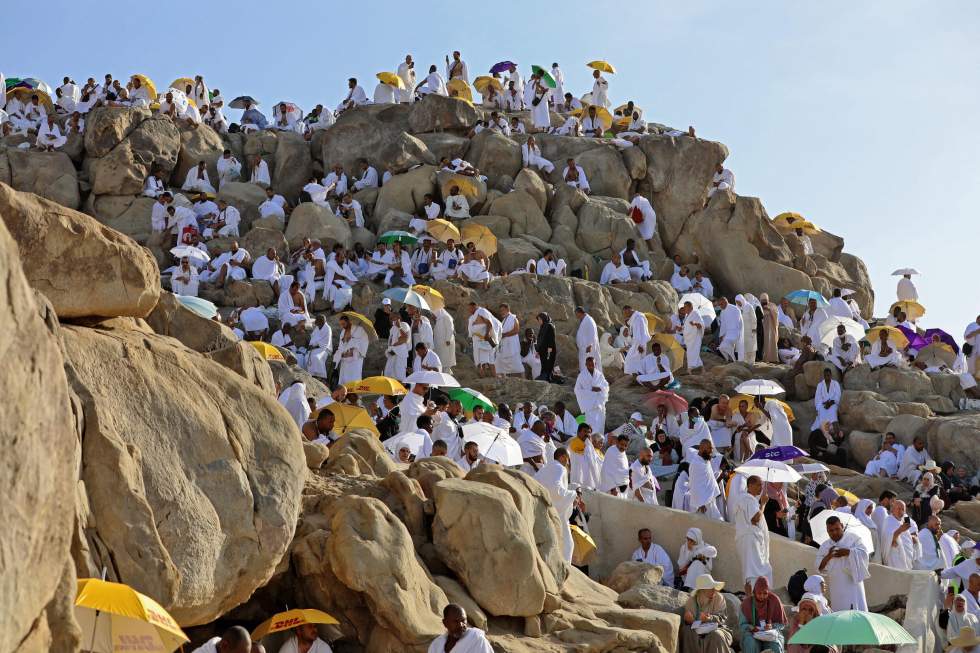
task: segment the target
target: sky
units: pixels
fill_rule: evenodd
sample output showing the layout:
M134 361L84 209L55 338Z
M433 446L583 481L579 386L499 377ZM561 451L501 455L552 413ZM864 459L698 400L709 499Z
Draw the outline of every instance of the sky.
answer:
M920 324L949 330L958 340L980 311L974 256L980 255L978 212L980 133L980 3L970 0L929 1L713 2L694 0L624 3L613 12L610 4L578 1L473 3L372 1L362 16L350 13L361 6L328 2L277 9L268 2L82 3L50 0L43 13L44 30L7 29L0 41L0 69L8 76L37 76L56 87L65 74L80 82L88 76L146 74L163 86L176 77L200 74L227 99L249 93L268 106L279 99L295 102L306 111L317 103L334 106L345 96L347 77L358 76L370 96L378 71L391 70L411 52L420 71L459 48L473 78L503 58L519 62L526 77L529 64L561 63L568 88L579 96L592 89L587 61L605 58L618 68L608 79L614 104L632 99L645 110L644 119L683 128L694 124L699 136L727 144L738 194L761 198L770 216L793 210L845 239L845 249L866 261L877 294L876 315L883 315L895 297L894 268L915 267L923 274L914 279L927 314ZM37 4L23 0L4 0L3 15L7 26L37 24Z

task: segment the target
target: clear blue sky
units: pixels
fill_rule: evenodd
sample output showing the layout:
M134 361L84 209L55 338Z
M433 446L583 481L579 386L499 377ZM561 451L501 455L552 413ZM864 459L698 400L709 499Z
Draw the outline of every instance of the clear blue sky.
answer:
M523 65L561 63L570 89L580 95L591 88L584 62L603 57L619 68L610 82L612 100L636 99L647 119L680 127L695 124L699 135L728 144L739 194L761 197L770 215L792 209L845 238L847 248L869 264L881 314L895 297L894 267L916 266L924 275L915 279L927 314L924 324L948 329L957 338L980 310L976 258L980 253L978 158L980 151L980 3L974 1L764 2L625 2L614 12L606 2L400 2L280 4L247 0L234 2L97 3L118 9L96 11L82 3L53 0L39 13L35 2L6 0L3 9L5 28L0 44L0 69L9 76L36 75L54 85L67 73L77 79L144 72L162 85L179 76L200 73L227 98L248 93L266 103L288 99L307 109L317 102L334 105L343 97L347 76L358 76L371 94L374 72L392 69L410 52L421 69L460 48L473 76L503 58Z

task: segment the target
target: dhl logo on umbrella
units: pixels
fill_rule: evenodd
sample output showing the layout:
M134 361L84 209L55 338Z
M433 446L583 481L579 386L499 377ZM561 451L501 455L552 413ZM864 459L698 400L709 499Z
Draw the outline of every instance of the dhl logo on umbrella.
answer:
M158 651L159 647L155 637L148 635L119 635L113 647L113 652L146 651Z
M168 614L161 613L150 609L145 609L147 621L169 628L179 628L177 622Z
M300 617L291 618L276 622L272 626L270 630L271 631L290 628L307 622L306 620Z

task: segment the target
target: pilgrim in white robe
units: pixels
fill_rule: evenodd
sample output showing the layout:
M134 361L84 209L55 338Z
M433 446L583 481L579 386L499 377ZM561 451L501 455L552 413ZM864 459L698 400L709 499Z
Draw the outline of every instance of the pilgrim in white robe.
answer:
M433 326L433 347L440 359L446 373L451 374L452 368L456 365L455 342L455 329L453 317L444 307L434 312L435 322Z
M299 653L298 637L292 636L284 642L279 649L279 653ZM332 650L326 642L317 637L314 641L309 649L307 649L307 653L332 653Z
M842 395L842 390L839 382L833 379L830 380L829 384L822 378L818 384L815 392L814 405L816 412L816 416L814 421L811 426L811 430L818 430L826 422L835 423L839 421L838 416L838 410ZM823 406L828 400L834 403L828 407Z
M327 263L324 284L324 296L332 305L334 311L339 312L352 303L353 287L357 282L357 278L347 261L340 263L334 258Z
M589 437L584 442L584 447L582 453L577 453L573 447L569 447L570 466L569 483L575 486L591 489L595 489L599 486L601 459Z
M663 547L658 544L651 542L650 546L646 551L641 547L636 548L631 557L632 561L645 563L662 567L663 573L661 584L672 587L674 583L674 573L673 562Z
M899 279L896 290L896 293L898 301L917 301L918 297L917 290L912 280L908 278L903 277Z
M918 537L921 550L921 555L915 562L914 567L921 570L930 571L942 570L945 566L943 562L940 550L935 536L932 531L927 528L923 528L918 531Z
M609 108L612 104L608 98L608 81L600 75L601 76L595 78L591 95L592 99L591 104L596 106Z
M573 551L573 542L570 529L570 519L573 511L576 492L568 488L568 478L567 471L563 465L555 460L551 460L542 467L535 475L535 479L547 489L562 526L562 552L566 561L571 562Z
M718 554L717 548L704 542L701 528L689 528L679 550L677 564L679 572L687 567L682 583L684 587L693 588L697 579L700 575L710 573L713 567L713 560ZM687 541L689 539L695 543L693 548L689 548ZM694 558L703 558L707 561L698 560Z
M206 169L200 170L196 165L188 171L181 189L190 192L194 192L215 193L216 191L210 182L208 174Z
M647 353L646 349L651 337L646 316L639 311L634 310L628 321L628 326L630 334L630 347L626 354L624 366L624 373L631 374L638 374L642 369L643 359Z
M535 144L533 146L528 143L521 145L523 166L528 167L534 166L549 174L554 170L554 164L550 161L542 156L541 151L539 146Z
M386 354L386 362L384 370L384 375L403 382L407 375L407 361L410 348L411 336L410 326L405 321L400 321L397 325L393 324L390 332ZM404 337L404 342L398 345L398 341ZM415 430L414 423L410 429Z
M852 335L846 333L842 336L835 336L828 360L840 370L842 371L850 366L860 362L860 349L855 339ZM843 348L846 343L847 349Z
M921 545L911 537L912 529L904 532L896 539L894 535L899 528L903 526L903 522L897 519L890 513L885 520L881 535L881 545L884 565L898 569L913 570L915 562L921 555Z
M651 352L644 357L640 370L636 377L636 381L640 383L656 383L668 378L668 384L673 380L669 357L665 354L655 355Z
M510 313L501 320L501 336L495 362L496 373L504 375L523 374L524 368L521 358L521 347L518 323L515 315ZM503 335L510 331L516 331L511 335Z
M300 428L309 419L310 409L306 396L305 384L299 380L284 389L278 398L279 403L284 407Z
M964 587L968 586L970 576L974 574L980 574L980 563L974 556L958 563L957 565L943 569L940 574L941 578L945 580L954 580L959 579ZM959 550L958 545L955 549Z
M56 124L49 125L46 121L39 126L36 141L36 146L40 148L60 148L67 142L67 138L63 136L60 127Z
M287 286L280 294L277 306L280 322L294 326L301 322L308 323L310 318L305 306L297 306Z
M332 359L332 331L329 323L324 322L323 326L314 328L309 338L306 369L314 376L323 379L328 378L327 361Z
M601 273L599 281L600 285L609 285L615 283L631 283L630 269L626 264L621 262L618 266L612 261L608 261L605 265Z
M802 335L809 336L814 347L819 350L823 350L824 346L821 343L820 330L821 325L830 317L824 308L816 308L812 314L806 309L799 321L799 330Z
M198 296L199 282L199 273L196 267L190 265L188 270L184 270L178 265L171 276L171 284L172 292L176 295L190 296L194 297Z
M258 164L253 167L250 177L250 183L256 184L264 188L271 186L271 178L268 165L265 160L260 158Z
M576 343L578 351L579 365L579 369L585 369L586 365L585 361L587 357L591 357L595 360L597 368L601 367L599 338L597 326L593 317L586 313L580 321L576 334Z
M342 331L334 357L334 363L339 365L338 384L342 385L351 381L363 379L362 373L363 363L367 354L369 341L368 336L363 327L353 324L349 338Z
M585 417L586 421L592 428L593 432L605 434L606 405L609 393L609 385L600 368L596 367L591 374L585 367L580 371L575 384L574 390L577 402Z
M497 352L497 344L500 340L501 328L500 322L485 307L478 307L468 320L468 333L471 338L474 362L477 366L494 364ZM477 318L483 318L487 323L477 323Z
M741 311L735 304L729 303L718 315L719 331L718 335L719 341L719 351L727 361L735 361L738 345L743 336L743 319Z
M901 352L897 349L893 343L889 342L890 353L886 355L882 355L881 340L875 340L871 347L871 352L866 356L865 360L873 370L888 365L896 367L902 366L902 357Z
M828 586L830 604L834 612L849 610L868 611L868 606L863 582L870 578L869 563L869 554L857 533L845 531L841 539L836 542L829 538L821 544L816 555L816 565L817 569L832 547L849 549L850 555L840 558L831 558L820 572Z
M701 347L704 331L704 325L701 317L697 311L692 310L684 319L683 332L684 344L686 352L687 364L688 371L704 367L701 357Z
M732 171L724 167L721 172L715 172L712 179L712 185L708 192L708 197L711 198L717 192L730 189L734 192L735 179Z
M772 428L771 441L770 447L793 446L793 434L792 427L784 408L778 401L770 400L766 402L764 409L769 417Z
M742 566L743 579L746 583L754 584L756 578L764 576L772 583L772 568L769 561L770 545L770 537L765 517L760 515L757 524L752 524L752 518L761 511L759 498L747 492L738 498L734 505L730 505L736 530L735 543Z
M570 169L568 165L565 166L562 173L562 178L568 186L579 189L587 193L591 190L588 180L583 167L580 165L576 164L575 169L577 173L577 179L569 179L568 176Z
M918 468L923 465L930 459L929 454L924 447L921 451L917 451L914 446L909 446L903 453L897 474L898 478L913 484L917 483L922 473Z
M700 513L710 518L718 520L722 519L716 500L722 494L717 481L716 473L711 460L705 460L699 455L692 455L687 458L689 465L689 492L690 498L689 511L693 513Z
M600 470L600 478L598 490L604 493L611 493L615 491L622 498L628 498L628 494L623 491L624 487L628 490L630 473L630 465L625 451L621 451L615 445L608 448L605 453Z
M735 299L736 305L738 305L742 316L742 338L737 347L739 354L739 360L751 363L755 362L758 344L757 337L757 321L754 307L743 295L738 295Z
M875 457L867 463L864 471L864 475L877 476L883 471L890 477L897 475L899 463L898 458L895 452L888 450L882 450L877 453Z
M533 99L531 103L531 116L535 128L540 129L546 129L551 126L551 122L549 104L551 93L550 89L544 87L544 91L535 91ZM537 101L536 106L533 101Z
M452 647L452 653L493 653L493 649L487 639L483 631L470 625L466 630L463 635ZM446 649L447 634L443 634L433 640L428 649L427 653L445 653Z
M282 277L284 273L284 266L279 260L271 259L266 255L262 255L253 261L252 270L252 278L258 280L264 280L273 283L278 282Z
M689 511L690 503L690 481L687 471L682 471L677 476L674 482L672 491L671 508L678 510Z
M638 458L630 465L629 470L630 491L629 498L651 505L659 505L657 493L660 489L660 485L654 473L651 465L643 465ZM641 499L636 496L636 492L639 492Z

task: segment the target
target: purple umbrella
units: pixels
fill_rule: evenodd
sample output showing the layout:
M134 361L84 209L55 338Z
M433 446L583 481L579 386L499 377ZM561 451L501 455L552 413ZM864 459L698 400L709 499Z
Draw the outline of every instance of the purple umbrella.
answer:
M940 341L950 346L955 353L959 354L959 348L952 336L946 332L940 329L927 329L923 337L926 341L927 344L931 344L934 335L938 335L940 337Z
M906 327L900 325L895 327L905 335L909 342L907 349L915 351L928 345L931 341L924 338L916 332Z
M495 64L490 68L489 73L500 73L508 71L512 66L516 66L516 64L510 61L502 61Z
M763 460L786 461L801 457L807 457L808 453L794 446L780 446L767 448L756 452L751 456L749 460Z

